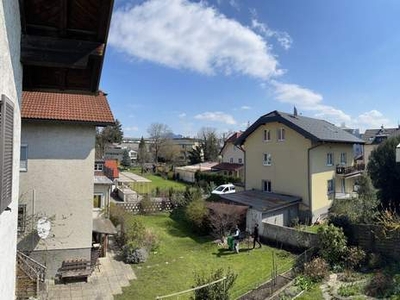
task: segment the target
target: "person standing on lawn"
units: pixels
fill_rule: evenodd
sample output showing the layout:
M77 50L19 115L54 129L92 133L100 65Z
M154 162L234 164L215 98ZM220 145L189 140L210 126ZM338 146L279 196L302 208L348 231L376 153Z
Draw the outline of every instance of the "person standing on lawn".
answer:
M253 247L252 249L254 249L257 242L259 246L259 248L261 248L261 244L259 240L259 232L258 223L256 223L254 227L253 234Z

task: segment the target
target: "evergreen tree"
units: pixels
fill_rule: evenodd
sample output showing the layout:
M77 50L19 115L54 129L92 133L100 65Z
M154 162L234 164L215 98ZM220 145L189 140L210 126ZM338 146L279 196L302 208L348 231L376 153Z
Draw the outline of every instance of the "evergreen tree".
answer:
M368 172L373 184L378 190L378 197L384 208L389 208L393 205L393 208L400 208L400 164L396 163L396 154L395 156L396 147L400 142L400 136L390 138L381 144L374 150L372 151L367 168Z
M189 162L191 165L201 163L202 161L203 151L201 146L195 146L193 149L188 152L188 156Z
M147 150L146 144L144 139L142 135L139 145L138 150L139 150L138 155L138 160L141 167L141 171L143 174L144 169L144 165L149 159L149 154Z
M126 148L123 153L123 156L121 161L121 165L127 168L131 166L131 159L129 155L129 152Z

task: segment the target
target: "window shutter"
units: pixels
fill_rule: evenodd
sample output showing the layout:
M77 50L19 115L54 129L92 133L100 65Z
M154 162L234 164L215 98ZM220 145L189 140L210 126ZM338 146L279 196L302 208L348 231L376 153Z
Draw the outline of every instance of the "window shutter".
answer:
M1 176L0 187L0 214L8 207L11 202L12 198L12 184L13 162L13 140L14 118L14 109L13 104L5 95L1 95L0 106L0 142L1 140L0 149L0 172Z

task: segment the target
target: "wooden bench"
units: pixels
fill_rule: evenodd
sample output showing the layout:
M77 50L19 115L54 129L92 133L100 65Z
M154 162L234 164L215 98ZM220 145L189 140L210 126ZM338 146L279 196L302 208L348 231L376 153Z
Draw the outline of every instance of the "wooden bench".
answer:
M87 260L83 259L78 259L76 260L71 260L63 261L62 264L61 268L57 272L59 279L65 283L67 278L84 278L87 283L88 276L92 273L91 262Z

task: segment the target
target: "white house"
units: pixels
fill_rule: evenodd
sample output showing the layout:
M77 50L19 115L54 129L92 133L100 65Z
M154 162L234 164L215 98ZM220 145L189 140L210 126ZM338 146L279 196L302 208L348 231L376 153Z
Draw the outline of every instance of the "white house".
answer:
M1 1L0 10L0 172L1 176L0 187L0 238L1 242L0 251L0 293L1 299L14 299L15 295L17 224L19 177L20 115L20 102L22 90L22 67L20 60L21 27L18 1Z

